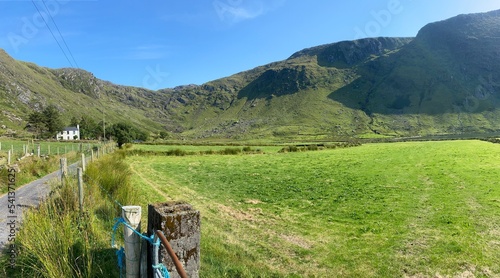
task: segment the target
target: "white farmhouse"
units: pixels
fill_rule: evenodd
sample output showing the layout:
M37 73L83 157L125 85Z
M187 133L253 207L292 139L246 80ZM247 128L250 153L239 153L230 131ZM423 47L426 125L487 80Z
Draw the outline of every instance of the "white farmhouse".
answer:
M80 140L80 129L78 124L76 127L68 127L64 128L64 130L59 132L56 136L57 140Z

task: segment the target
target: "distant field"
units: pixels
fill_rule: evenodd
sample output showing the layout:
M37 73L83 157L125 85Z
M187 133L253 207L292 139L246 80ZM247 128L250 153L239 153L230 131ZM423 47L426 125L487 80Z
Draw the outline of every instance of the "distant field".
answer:
M167 151L179 149L188 152L199 152L212 150L215 151L223 150L229 148L237 148L241 149L245 146L216 146L218 145L210 146L206 146L184 145L155 145L139 144L135 144L132 148L136 149L148 151ZM251 149L255 150L259 150L263 152L270 153L274 153L279 151L284 146L250 146Z
M188 201L202 212L202 260L201 277L471 277L498 277L500 273L500 169L500 145L478 141L444 141L382 144L369 144L354 148L293 153L277 153L225 156L215 155L172 157L154 157L134 156L127 159L134 174L133 181L144 205L172 199Z

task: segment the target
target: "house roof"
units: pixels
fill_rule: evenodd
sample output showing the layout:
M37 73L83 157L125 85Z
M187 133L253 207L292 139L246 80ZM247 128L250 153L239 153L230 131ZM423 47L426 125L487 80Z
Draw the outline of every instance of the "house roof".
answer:
M76 131L80 130L76 127L67 127L62 130L64 131Z

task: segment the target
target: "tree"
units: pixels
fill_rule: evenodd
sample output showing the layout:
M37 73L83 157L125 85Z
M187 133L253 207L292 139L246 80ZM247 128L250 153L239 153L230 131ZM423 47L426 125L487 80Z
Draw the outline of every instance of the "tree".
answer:
M48 105L42 112L47 132L49 137L55 136L58 132L63 130L64 126L64 125L60 117L60 113L56 106L52 105Z
M125 123L119 123L111 125L107 130L106 135L113 136L117 141L119 147L126 143L130 143L137 140L142 141L147 140L148 136L146 133L136 128L129 124Z
M41 112L35 111L29 115L28 120L26 127L27 128L31 128L37 133L39 138L42 138L43 133L45 129L44 118L43 114Z
M28 116L27 128L30 127L34 129L38 134L40 138L47 137L51 137L55 136L57 132L61 131L64 127L60 115L59 111L56 106L50 105L41 111L42 112L35 111Z
M101 133L101 129L98 125L93 119L86 116L82 116L79 122L80 128L80 132L81 138L88 139L96 139Z

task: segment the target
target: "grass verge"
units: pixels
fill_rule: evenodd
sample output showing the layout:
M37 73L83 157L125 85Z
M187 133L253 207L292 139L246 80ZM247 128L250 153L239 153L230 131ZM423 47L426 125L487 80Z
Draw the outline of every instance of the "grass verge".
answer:
M115 200L124 204L133 203L134 196L130 182L130 173L127 165L123 160L123 155L117 154L105 156L88 166L84 177L85 181L84 211L80 213L77 195L77 188L75 178L69 178L64 186L54 183L51 196L37 207L29 210L25 213L23 223L16 238L16 242L18 254L16 267L12 269L8 267L7 256L2 256L1 264L4 277L119 277L115 253L116 249L110 248L111 233L115 217L119 216L120 209Z

